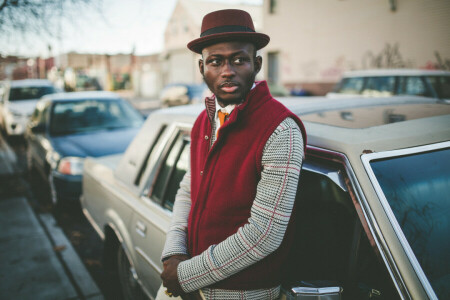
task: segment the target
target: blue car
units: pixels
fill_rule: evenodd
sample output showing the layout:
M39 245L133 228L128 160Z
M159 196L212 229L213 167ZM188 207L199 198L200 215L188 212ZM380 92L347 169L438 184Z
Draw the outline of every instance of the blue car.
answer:
M96 157L124 152L131 141L137 133L144 121L143 116L130 104L112 92L83 92L51 94L43 97L38 103L27 125L25 136L27 143L27 154L28 166L31 176L40 176L48 183L52 202L57 207L68 202L78 201L81 191L81 180L84 158L88 156Z

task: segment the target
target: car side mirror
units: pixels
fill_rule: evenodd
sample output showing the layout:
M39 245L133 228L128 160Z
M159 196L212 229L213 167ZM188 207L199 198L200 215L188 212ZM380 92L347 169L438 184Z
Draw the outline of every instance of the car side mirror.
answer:
M341 296L343 289L341 286L335 285L323 284L323 282L310 282L302 281L297 285L285 291L286 295L286 300L341 300L342 298Z
M39 124L34 124L30 126L30 130L34 133L36 134L37 133L41 133L45 132L46 127L45 124L41 123L37 123Z

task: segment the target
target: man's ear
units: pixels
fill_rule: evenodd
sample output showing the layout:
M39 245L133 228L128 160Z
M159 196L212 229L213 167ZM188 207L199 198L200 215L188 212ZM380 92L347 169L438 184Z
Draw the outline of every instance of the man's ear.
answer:
M256 58L255 56L254 68L255 66L255 74L259 73L260 69L261 71L262 63L262 58L261 56L257 56Z
M199 65L199 69L201 74L204 75L204 66L203 59L199 59L198 63Z

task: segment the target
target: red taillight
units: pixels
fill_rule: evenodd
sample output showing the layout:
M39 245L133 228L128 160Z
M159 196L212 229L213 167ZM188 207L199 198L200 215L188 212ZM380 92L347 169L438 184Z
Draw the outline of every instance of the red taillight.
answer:
M71 165L70 161L61 161L60 165L59 166L59 172L63 174L70 175L71 173Z

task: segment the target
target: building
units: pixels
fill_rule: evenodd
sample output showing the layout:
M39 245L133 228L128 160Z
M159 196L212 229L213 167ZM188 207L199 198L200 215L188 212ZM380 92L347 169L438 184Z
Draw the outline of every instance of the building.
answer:
M392 0L377 1L369 0L264 0L263 9L264 32L270 36L271 40L264 53L264 60L266 65L265 76L270 81L292 88L303 88L319 95L327 92L341 76L344 71L377 68L413 68L450 69L450 0L410 0L406 1Z
M261 31L262 27L262 7L254 5L233 5L217 2L210 2L195 0L179 0L170 18L165 31L164 42L164 50L161 55L162 69L162 79L164 84L175 83L202 83L202 78L198 66L198 60L201 56L188 50L186 46L188 42L200 36L201 24L203 17L208 13L216 10L225 9L242 9L250 13L253 19L256 31Z

